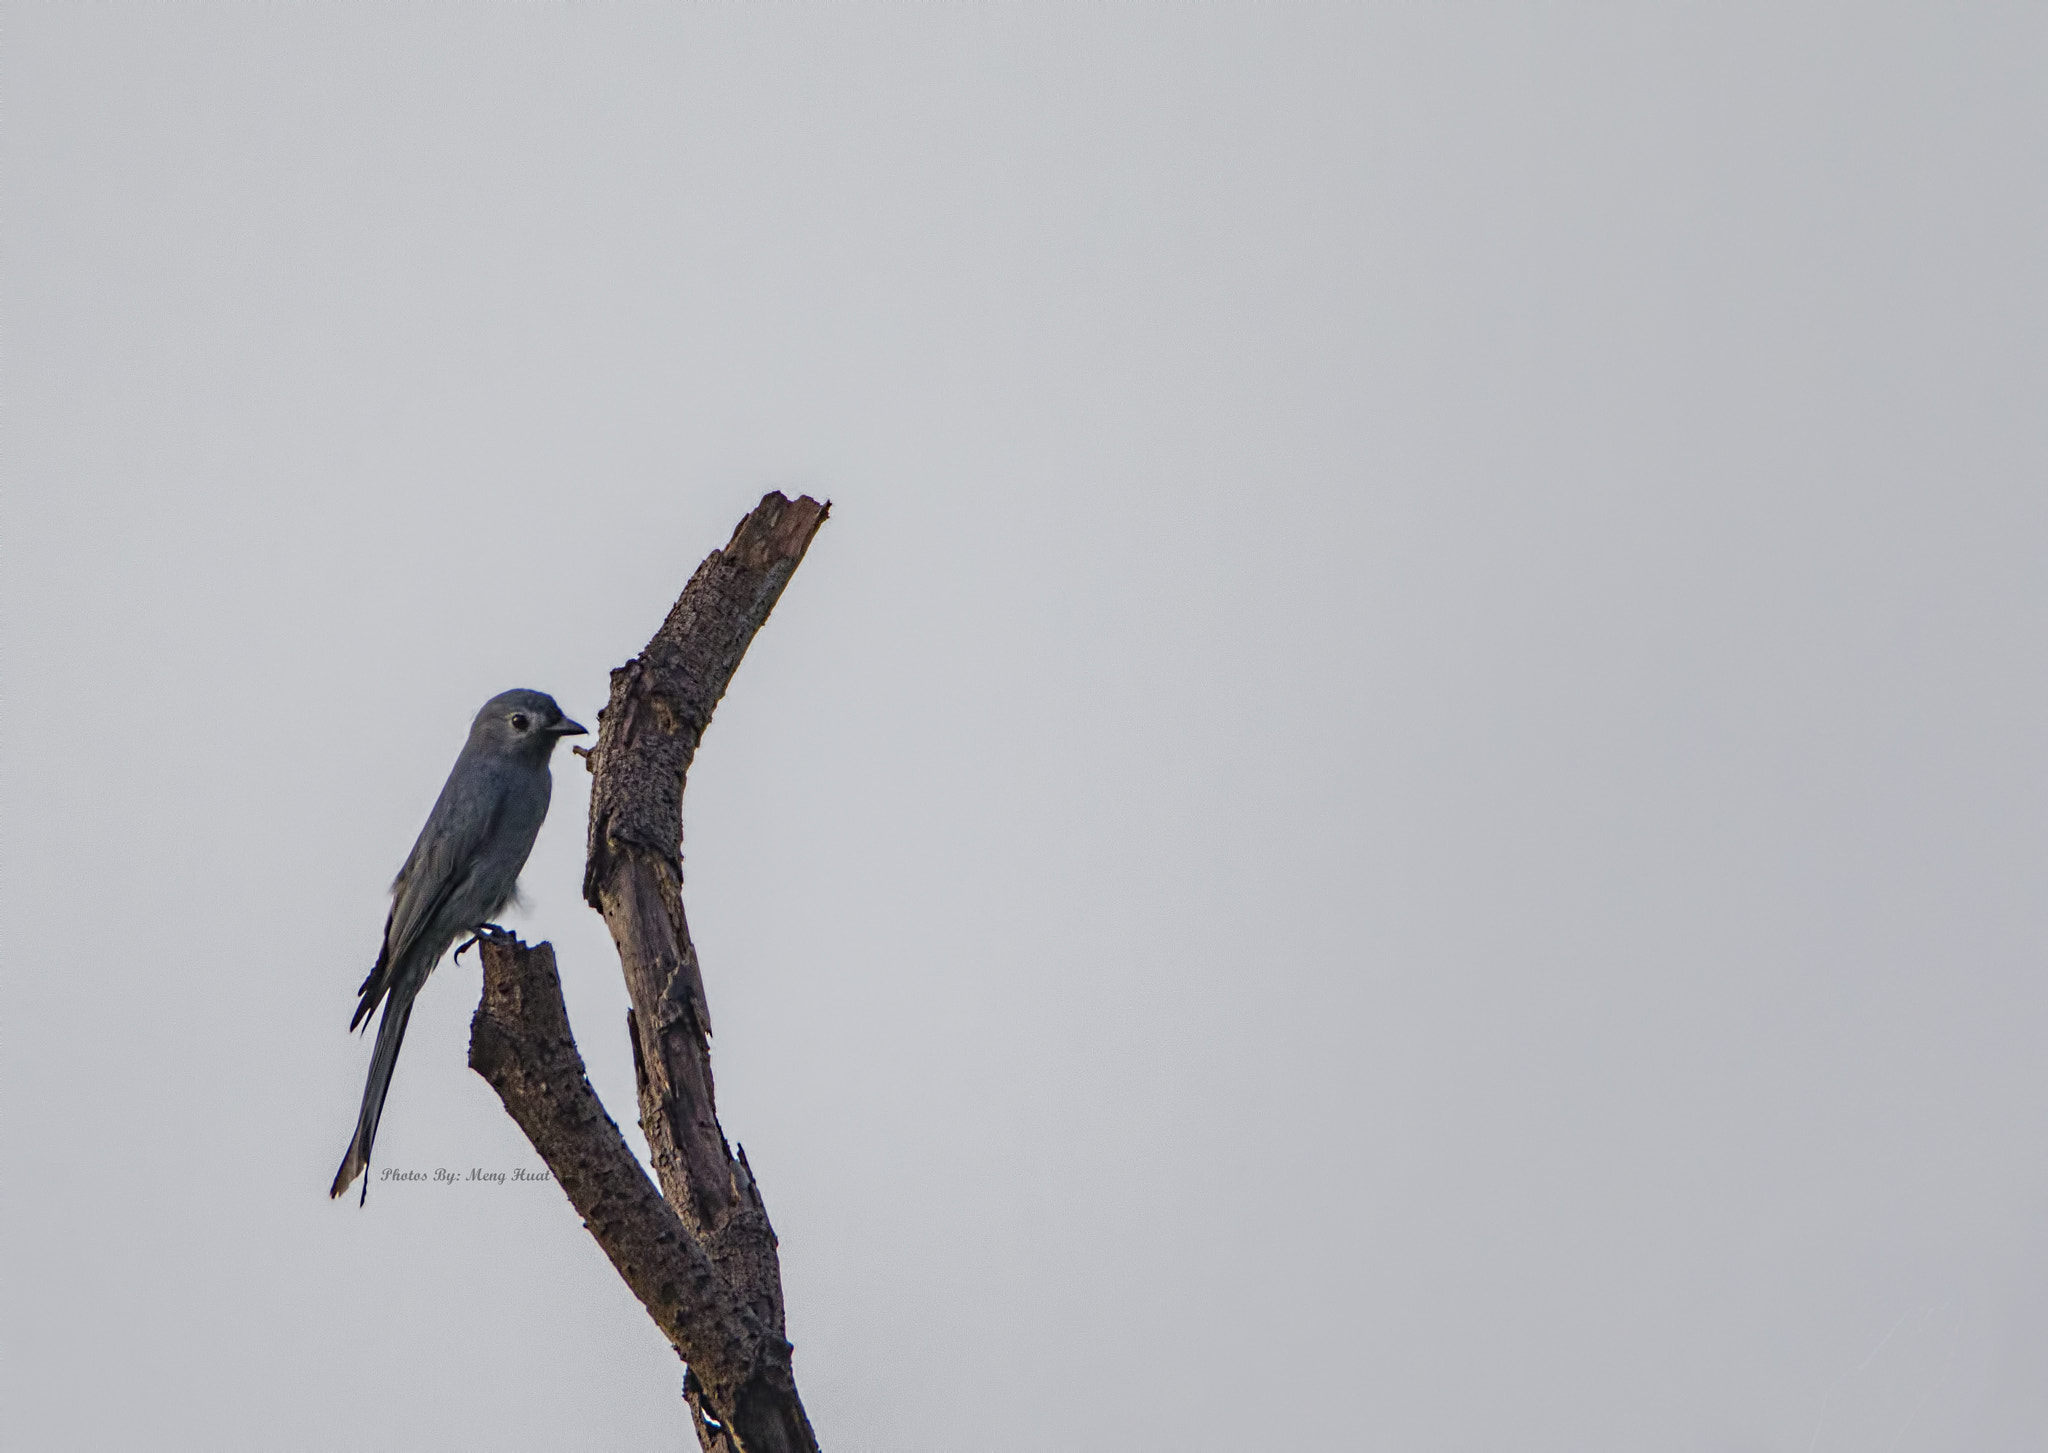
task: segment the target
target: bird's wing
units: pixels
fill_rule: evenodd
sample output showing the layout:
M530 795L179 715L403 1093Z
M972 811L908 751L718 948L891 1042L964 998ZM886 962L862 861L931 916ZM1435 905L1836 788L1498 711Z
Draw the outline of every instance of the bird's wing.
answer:
M394 885L394 896L377 965L359 989L360 1001L350 1027L361 1025L419 950L429 949L435 959L457 932L472 925L447 922L446 908L470 896L464 889L478 870L507 802L503 783L488 763L466 752L460 757Z

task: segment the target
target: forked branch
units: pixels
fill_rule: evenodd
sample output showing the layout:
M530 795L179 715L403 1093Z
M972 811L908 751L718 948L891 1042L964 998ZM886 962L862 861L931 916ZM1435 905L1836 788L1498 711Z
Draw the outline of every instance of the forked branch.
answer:
M681 798L688 768L715 707L828 512L825 504L771 493L740 523L727 547L706 558L643 653L614 673L589 766L594 776L584 894L613 932L633 1007L629 1014L642 1124L661 1186L657 1193L587 1083L562 1003L551 947L506 940L485 943L485 992L472 1026L471 1065L488 1080L556 1176L592 1234L690 1368L686 1388L705 1453L815 1453L817 1443L797 1395L786 1338L776 1239L743 1152L733 1153L718 1123L709 1057L710 1013L681 901Z

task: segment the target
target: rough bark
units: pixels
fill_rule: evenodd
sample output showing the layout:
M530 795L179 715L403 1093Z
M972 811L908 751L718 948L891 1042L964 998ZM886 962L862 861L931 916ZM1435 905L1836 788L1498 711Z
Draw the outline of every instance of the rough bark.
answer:
M681 799L688 768L717 702L827 515L827 505L771 493L740 523L728 545L705 560L644 652L611 675L611 695L587 761L594 776L584 894L613 932L633 1008L628 1013L641 1116L661 1188L657 1195L587 1085L561 1004L551 948L502 939L485 945L486 987L473 1027L471 1058L563 1183L588 1228L689 1365L686 1392L705 1453L815 1453L817 1444L798 1397L786 1338L776 1239L744 1152L731 1150L718 1123L709 1054L710 1012L681 900Z
M471 1026L470 1065L491 1085L547 1165L592 1234L658 1326L689 1363L744 1362L749 1345L762 1340L762 1329L728 1296L707 1254L694 1242L632 1153L591 1086L569 1026L552 947L545 942L531 948L505 933L481 942L485 986Z

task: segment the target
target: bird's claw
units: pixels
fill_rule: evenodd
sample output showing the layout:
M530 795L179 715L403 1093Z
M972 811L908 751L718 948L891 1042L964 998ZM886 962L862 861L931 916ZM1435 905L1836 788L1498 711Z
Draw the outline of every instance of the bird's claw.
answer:
M493 941L502 937L513 937L511 931L493 923L487 923L476 926L471 936L456 948L453 958L458 962L464 951L473 946L486 941Z

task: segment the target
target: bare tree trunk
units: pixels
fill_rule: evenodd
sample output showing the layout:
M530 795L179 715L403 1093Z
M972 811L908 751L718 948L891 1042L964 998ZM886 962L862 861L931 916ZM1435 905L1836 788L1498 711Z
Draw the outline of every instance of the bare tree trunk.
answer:
M628 1015L642 1123L661 1185L657 1194L587 1083L561 1000L551 947L502 938L484 943L485 989L472 1028L470 1064L489 1081L559 1180L594 1237L688 1365L686 1392L705 1453L816 1453L817 1443L797 1394L785 1326L776 1239L744 1154L731 1150L718 1123L709 1055L710 1013L681 901L681 799L687 771L706 725L742 658L827 515L826 505L771 493L740 523L728 545L705 560L641 656L612 673L611 693L588 764L594 776L584 894L613 932L632 1004Z

